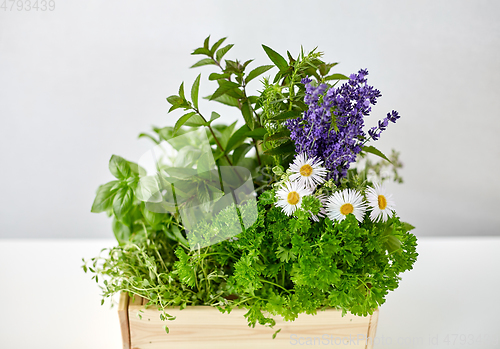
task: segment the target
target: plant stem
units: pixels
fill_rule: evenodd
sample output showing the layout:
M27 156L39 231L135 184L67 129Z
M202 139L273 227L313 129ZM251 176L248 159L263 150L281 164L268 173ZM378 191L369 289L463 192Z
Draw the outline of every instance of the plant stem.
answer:
M261 282L264 282L280 288L286 292L289 293L291 292L282 286L272 282L268 281L264 279L260 279Z
M256 156L259 166L263 165L262 164L260 157L256 139L252 137L253 142L255 150L256 150ZM243 83L243 93L246 99L248 100L248 98L246 92L246 85L247 84ZM258 122L259 120L258 116L253 108L252 108L254 116L255 114L255 118L254 122L256 122L259 124ZM240 104L240 111L241 109L241 102Z
M262 164L261 159L259 153L257 142L255 138L252 138L254 146L256 151L256 155L259 166L263 165Z
M224 155L230 166L232 166L233 165L227 154L225 154L225 150L224 149L220 143L213 130L211 126L212 125L207 125L218 147ZM204 120L202 121L207 122L206 118L205 118L197 108L191 108Z
M256 155L259 166L262 165L261 159L260 157L256 139L252 138L256 152ZM243 86L242 84L243 89L243 93L246 99L248 100L248 98L246 92L246 86L243 79ZM224 70L218 61L211 57L213 60L222 71L223 72L225 71ZM238 101L238 107L241 112L242 105L239 99ZM257 119L253 121L258 121L257 115L255 114L255 119ZM229 81L231 81L230 75L227 79ZM229 162L229 160L226 155L226 160L227 158ZM212 133L213 135L213 131L211 129ZM231 163L230 161L230 165L232 165ZM215 134L214 137L215 139ZM255 113L255 109L254 112Z

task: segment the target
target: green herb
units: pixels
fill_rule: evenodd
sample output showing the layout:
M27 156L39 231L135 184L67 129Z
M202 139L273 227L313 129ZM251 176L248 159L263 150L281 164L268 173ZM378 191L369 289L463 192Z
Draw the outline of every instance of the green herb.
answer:
M250 170L257 195L257 211L251 202L239 203L237 216L234 203L223 209L211 219L192 227L189 241L176 206L164 202L161 210L153 209L143 201L159 193L162 183L152 177L144 177L145 171L136 164L113 154L108 166L115 179L99 187L91 211L104 212L113 217L112 226L118 245L102 251L101 255L84 262L83 268L100 285L104 299L120 292L143 297L162 311L161 320L175 320L167 311L172 306L211 305L226 313L239 306L247 309L245 317L250 325L275 326L274 316L280 316L289 321L296 319L299 313L313 314L329 306L360 315L370 314L385 301L386 294L398 287L401 273L411 269L417 257L415 236L409 232L414 227L402 221L394 214L385 222L373 223L367 216L360 224L351 213L341 222L322 219L315 223L310 216L320 214L321 202L316 196L305 196L301 207L290 218L277 207L274 188L290 177L286 169L296 148L284 123L301 115L307 108L303 101L306 90L300 80L308 75L320 83L349 79L345 75L329 72L338 63L324 63L319 52L301 53L295 58L287 51L287 59L263 44L263 49L273 64L250 68L251 60L244 61L225 59L233 44L222 46L224 38L211 45L210 37L191 54L205 56L192 67L211 66L217 70L209 75L208 80L217 83L214 92L206 99L238 108L245 123L241 126L214 124L220 115L213 110L209 119L199 106L199 91L203 75L198 75L191 87L189 100L182 82L177 95L167 97L171 110L185 110L173 127L153 128L153 134L139 134L158 144L185 133L187 128L205 128L217 166L239 165ZM366 160L364 169L349 168L347 177L336 183L331 180L322 185L321 194L327 195L349 187L364 194L367 186L372 184L370 173L380 177L387 170L392 171L395 181L400 182L398 153L393 153L388 159L378 163ZM211 200L217 200L220 191L201 181L183 182L179 180L179 190L168 199L172 201L196 192ZM177 177L196 174L208 165L185 153L185 158L197 165L196 170L179 168L168 169ZM262 77L263 89L259 96L247 95L247 84L255 81ZM199 249L190 249L188 241L194 246L206 246L212 237L211 231L223 231L225 240ZM241 217L248 217L256 223L240 232L221 227L241 227ZM381 152L372 147L365 147L366 151L386 158ZM276 67L274 78L262 76Z

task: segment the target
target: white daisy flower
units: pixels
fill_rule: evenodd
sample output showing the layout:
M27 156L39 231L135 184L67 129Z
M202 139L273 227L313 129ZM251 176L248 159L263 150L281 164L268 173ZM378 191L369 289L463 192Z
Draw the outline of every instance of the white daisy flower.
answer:
M395 209L395 204L392 199L392 195L387 195L385 187L382 185L374 182L374 187L368 187L366 193L368 205L372 210L370 214L370 219L374 222L380 221L385 222L391 214Z
M293 181L297 181L303 186L310 188L314 188L315 186L324 182L326 177L327 171L322 165L323 161L315 159L316 157L311 158L307 158L305 153L300 153L302 154L297 154L293 162L289 168L293 173L289 178Z
M326 206L327 216L333 221L335 220L340 221L344 220L347 215L351 213L355 216L358 221L363 222L364 214L366 210L366 206L360 193L355 190L351 189L345 189L339 192L336 192L331 196L328 199Z
M300 208L302 201L303 196L312 195L312 191L308 189L301 185L297 182L292 182L286 181L283 185L276 193L278 200L276 205L282 208L282 210L286 215L290 216L294 213L297 208Z

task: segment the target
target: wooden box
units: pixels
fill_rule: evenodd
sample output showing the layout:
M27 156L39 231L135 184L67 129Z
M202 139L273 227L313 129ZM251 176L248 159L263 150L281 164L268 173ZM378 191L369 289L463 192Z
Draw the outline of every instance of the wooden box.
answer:
M168 311L169 314L178 317L172 321L160 321L160 312L152 307L145 309L144 305L146 301L140 297L130 298L124 292L121 296L118 310L123 340L123 349L201 348L206 349L213 348L222 349L287 348L329 346L337 348L366 349L372 348L375 336L378 318L378 309L370 316L364 317L356 316L349 313L345 316L341 317L341 311L332 309L321 311L316 315L301 314L294 322L285 322L279 316L275 317L276 325L273 329L259 325L254 328L249 327L244 317L245 309L233 309L230 314L223 314L216 309L208 306L200 306L188 307L183 310L173 308ZM272 340L272 334L281 327L281 332ZM164 329L167 324L171 332L167 334ZM142 319L138 315L140 310Z

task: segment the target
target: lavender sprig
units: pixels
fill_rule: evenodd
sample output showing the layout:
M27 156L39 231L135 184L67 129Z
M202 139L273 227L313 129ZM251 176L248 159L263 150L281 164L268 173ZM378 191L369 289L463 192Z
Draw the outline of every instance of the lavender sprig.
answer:
M378 120L378 126L372 127L368 132L371 138L375 141L379 139L382 132L383 131L387 128L389 120L390 121L395 124L396 120L400 118L400 116L397 111L391 111L393 112L387 114L387 117L382 120Z
M349 81L337 88L322 84L314 86L311 79L307 78L302 80L306 88L306 94L303 101L310 107L301 118L287 120L287 127L291 133L291 138L295 143L297 153L305 152L309 157L316 157L324 161L324 166L330 171L329 177L337 181L346 176L350 164L356 160L356 156L361 152L366 136L363 130L364 124L364 117L369 115L371 111L371 106L376 104L377 100L381 95L380 91L367 84L368 70L362 69L356 74L352 74ZM379 127L368 131L373 140L377 140L381 133L387 126L387 121L395 122L400 116L394 111L389 116L379 123Z

